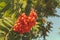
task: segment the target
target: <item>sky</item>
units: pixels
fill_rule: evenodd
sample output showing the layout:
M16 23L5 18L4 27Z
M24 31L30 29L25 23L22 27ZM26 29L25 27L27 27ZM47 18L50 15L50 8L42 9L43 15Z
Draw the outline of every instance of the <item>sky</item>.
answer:
M50 17L46 20L51 21L52 21L53 25L52 24L53 28L51 28L52 32L51 30L49 34L48 32L48 36L45 38L48 40L60 40L60 33L59 35L60 30L57 28L60 28L60 17ZM56 12L57 10L56 14L60 15L60 9L58 8L56 8ZM44 40L41 38L36 38L38 39L34 39L37 40Z
M60 33L59 35L60 30L57 28L60 28L60 17L50 17L46 20L51 21L52 21L53 25L52 24L53 28L51 28L52 32L51 30L49 34L48 32L48 36L45 38L48 40L60 40ZM56 14L60 15L60 9L58 8L56 8L56 12L57 10ZM37 40L44 40L41 38L36 38L38 39L34 39Z
M60 26L60 17L49 17L47 20L54 22L53 23L52 27L53 26L51 33L50 31L48 38L47 36L47 40L60 40L60 35L59 34L60 30L58 29ZM56 8L56 9L57 12L56 12L59 16L60 14L60 9L58 8Z
M51 30L53 31L49 31L51 32L47 34L50 35L45 39L50 40L60 40L60 35L57 33L60 32L60 30L58 29L60 26L60 17L50 17L46 20L52 21L53 22L53 26L52 24L53 28ZM56 12L57 10L56 14L60 15L60 9L56 8Z

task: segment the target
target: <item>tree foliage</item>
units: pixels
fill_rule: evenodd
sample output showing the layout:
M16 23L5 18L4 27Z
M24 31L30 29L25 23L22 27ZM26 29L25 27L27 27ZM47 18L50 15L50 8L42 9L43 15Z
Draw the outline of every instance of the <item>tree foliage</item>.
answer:
M20 40L22 38L22 40L30 40L40 37L40 36L44 38L44 40L45 40L45 37L49 35L46 33L50 33L52 26L51 27L52 23L46 20L47 18L51 16L55 16L59 17L59 15L55 14L56 10L55 10L57 6L58 8L60 4L59 3L57 0L0 0L0 39L3 40ZM24 33L22 37L21 38L21 35L20 34L13 31L13 27L19 15L24 12L27 14L25 15L29 15L31 8L34 8L38 15L37 19L36 22L37 20L35 27L31 28L30 32L28 33Z

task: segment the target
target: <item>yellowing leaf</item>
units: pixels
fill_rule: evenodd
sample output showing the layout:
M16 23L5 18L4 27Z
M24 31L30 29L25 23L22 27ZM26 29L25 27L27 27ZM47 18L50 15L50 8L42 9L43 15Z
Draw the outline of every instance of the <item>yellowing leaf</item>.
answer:
M1 2L0 5L0 7L5 7L6 5L6 3L5 2Z

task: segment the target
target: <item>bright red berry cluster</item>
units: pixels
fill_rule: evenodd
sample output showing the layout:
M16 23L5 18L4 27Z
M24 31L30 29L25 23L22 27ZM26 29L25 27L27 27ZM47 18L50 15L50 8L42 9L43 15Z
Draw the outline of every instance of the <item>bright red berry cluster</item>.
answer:
M28 32L29 32L33 25L34 26L36 23L36 19L37 15L35 11L33 10L32 9L29 16L24 15L26 14L24 13L22 13L18 18L14 26L14 31L22 34Z

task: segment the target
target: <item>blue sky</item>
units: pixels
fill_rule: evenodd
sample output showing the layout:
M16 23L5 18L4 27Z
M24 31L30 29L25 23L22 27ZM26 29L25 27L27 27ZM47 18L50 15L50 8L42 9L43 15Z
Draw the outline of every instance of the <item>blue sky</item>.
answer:
M52 32L50 32L48 38L47 36L47 40L60 40L60 35L57 33L60 32L60 30L57 29L60 27L60 17L49 17L48 20L53 22L53 23L52 27L53 25ZM56 8L58 16L59 14L60 16L60 9Z
M51 32L47 34L50 36L46 37L47 40L60 40L60 35L58 34L60 31L58 28L60 27L60 17L50 17L46 20L51 21L53 22L53 26L52 24L53 28L50 29L53 31L49 31ZM56 14L60 15L60 9L58 8L56 8L56 12L57 10ZM42 40L42 38L37 38L39 39L35 39L38 40Z
M53 22L53 23L52 27L53 25L52 32L49 33L49 37L47 37L47 40L60 40L60 35L57 33L60 32L60 30L58 29L60 26L60 17L49 17L48 20ZM56 8L58 16L59 14L60 16L60 9Z

